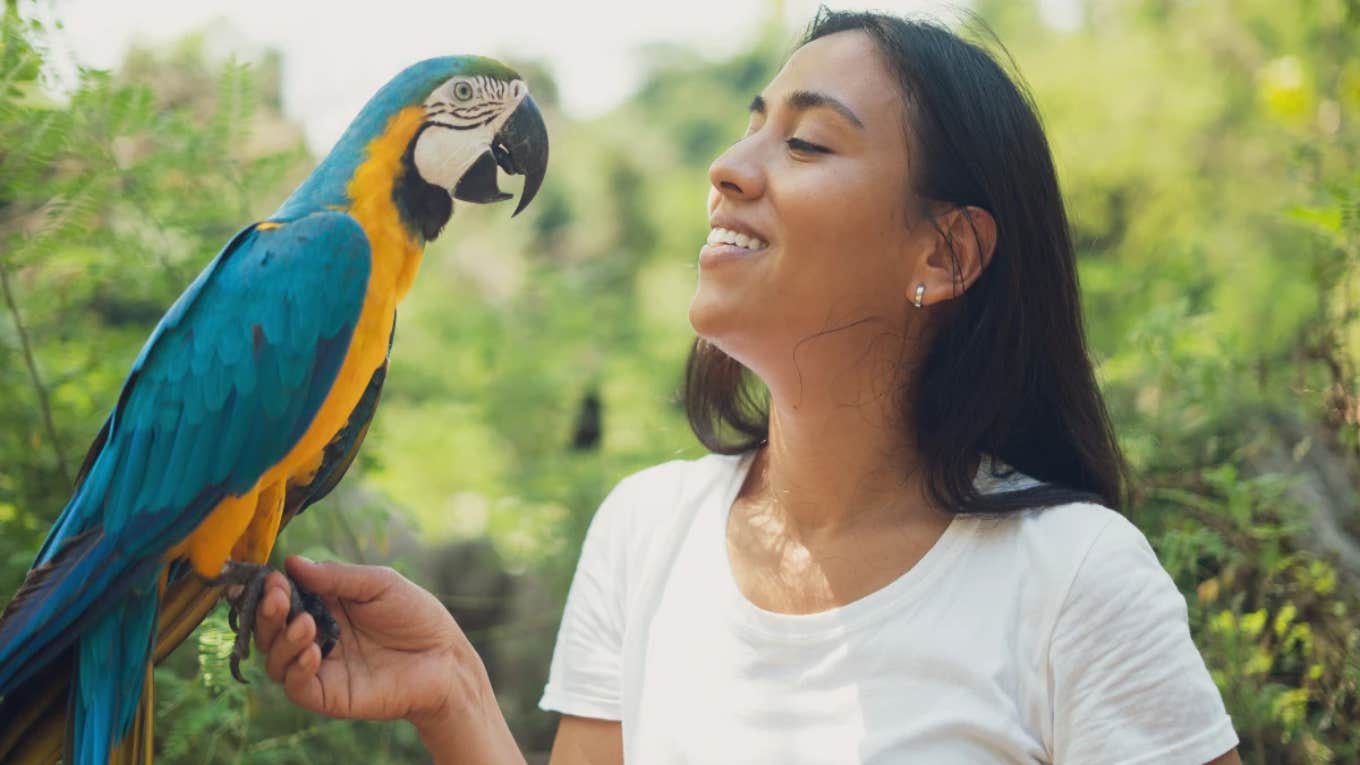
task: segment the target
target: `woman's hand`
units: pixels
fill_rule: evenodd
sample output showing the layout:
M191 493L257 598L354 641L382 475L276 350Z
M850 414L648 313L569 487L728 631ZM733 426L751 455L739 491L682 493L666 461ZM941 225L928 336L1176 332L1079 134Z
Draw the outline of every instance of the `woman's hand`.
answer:
M332 563L317 563L291 556L284 565L299 585L322 598L340 627L340 638L325 660L314 640L316 629L312 616L303 611L286 624L291 584L279 573L271 573L257 614L256 642L265 656L268 676L282 684L288 698L301 707L333 717L378 720L407 719L415 725L437 761L523 762L497 705L482 662L450 614L437 599L390 568Z

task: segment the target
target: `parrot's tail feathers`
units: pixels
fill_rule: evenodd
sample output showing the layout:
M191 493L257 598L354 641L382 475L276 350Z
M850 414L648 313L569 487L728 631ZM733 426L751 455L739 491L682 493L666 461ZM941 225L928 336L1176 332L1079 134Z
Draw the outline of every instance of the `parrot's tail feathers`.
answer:
M62 658L49 664L29 681L0 701L0 719L6 722L0 729L0 765L54 765L63 755L63 740L66 733L66 712L69 700L72 655L69 650Z
M0 719L6 722L0 726L0 765L55 765L64 756L63 737L67 735L68 699L72 683L73 651L53 662L0 702ZM204 616L216 606L221 588L211 586L186 569L171 574L169 584L162 595L153 660L158 663L193 632ZM148 677L132 730L114 754L124 763L147 762L153 747L151 683Z
M107 765L111 756L134 731L150 698L149 668L154 640L158 597L156 580L152 580L130 590L124 601L97 621L80 639L77 650L77 666L73 710L73 733L71 765ZM144 733L149 734L151 721L146 717Z
M89 608L78 608L72 599L90 597L87 576L104 536L99 528L95 528L70 538L52 559L30 570L23 584L0 616L0 696L5 696L46 663L34 660L40 655L57 656L70 646L80 631L73 626L89 616ZM78 592L83 587L87 593Z
M153 723L154 713L153 664L148 661L142 695L130 730L114 752L109 765L152 765L154 746Z

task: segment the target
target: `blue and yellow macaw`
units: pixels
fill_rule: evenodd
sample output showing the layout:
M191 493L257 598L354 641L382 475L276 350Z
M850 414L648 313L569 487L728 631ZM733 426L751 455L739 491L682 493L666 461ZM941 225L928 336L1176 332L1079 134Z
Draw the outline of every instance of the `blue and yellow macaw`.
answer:
M498 188L497 168L526 177L516 214L535 196L547 167L547 135L541 116L520 76L494 59L447 56L418 63L396 76L366 105L329 155L273 215L240 231L175 302L146 342L84 464L75 492L49 533L26 580L0 619L0 759L59 755L60 749L25 741L55 707L70 711L67 762L104 765L115 754L150 759L151 665L189 632L215 603L224 574L267 561L282 523L330 490L350 464L368 426L385 374L397 303L412 285L425 243L438 235L452 213L453 199L483 204L510 198ZM248 651L248 628L242 627L235 658ZM53 690L69 686L69 699ZM253 602L241 614L253 617Z

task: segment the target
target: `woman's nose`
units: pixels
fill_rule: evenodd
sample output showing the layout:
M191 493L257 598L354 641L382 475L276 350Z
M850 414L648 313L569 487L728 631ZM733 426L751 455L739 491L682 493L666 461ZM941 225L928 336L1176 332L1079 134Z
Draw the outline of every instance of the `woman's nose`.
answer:
M724 196L736 199L756 199L764 192L764 173L756 154L756 136L752 135L737 142L712 162L709 169L710 182L714 189Z

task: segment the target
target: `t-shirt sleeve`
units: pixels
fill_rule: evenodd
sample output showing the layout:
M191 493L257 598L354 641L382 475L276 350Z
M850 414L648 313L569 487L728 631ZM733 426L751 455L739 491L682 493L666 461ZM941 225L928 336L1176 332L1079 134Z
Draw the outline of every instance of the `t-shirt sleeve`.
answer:
M621 688L627 541L625 522L635 477L619 483L603 502L590 523L566 601L545 691L539 703L541 709L579 716L613 720L621 720Z
M1050 650L1050 678L1054 711L1053 756L1054 763L1154 763L1203 765L1234 747L1239 742L1218 691L1189 633L1186 601L1164 569L1143 534L1123 516L1115 515L1098 533L1077 570L1055 625Z

